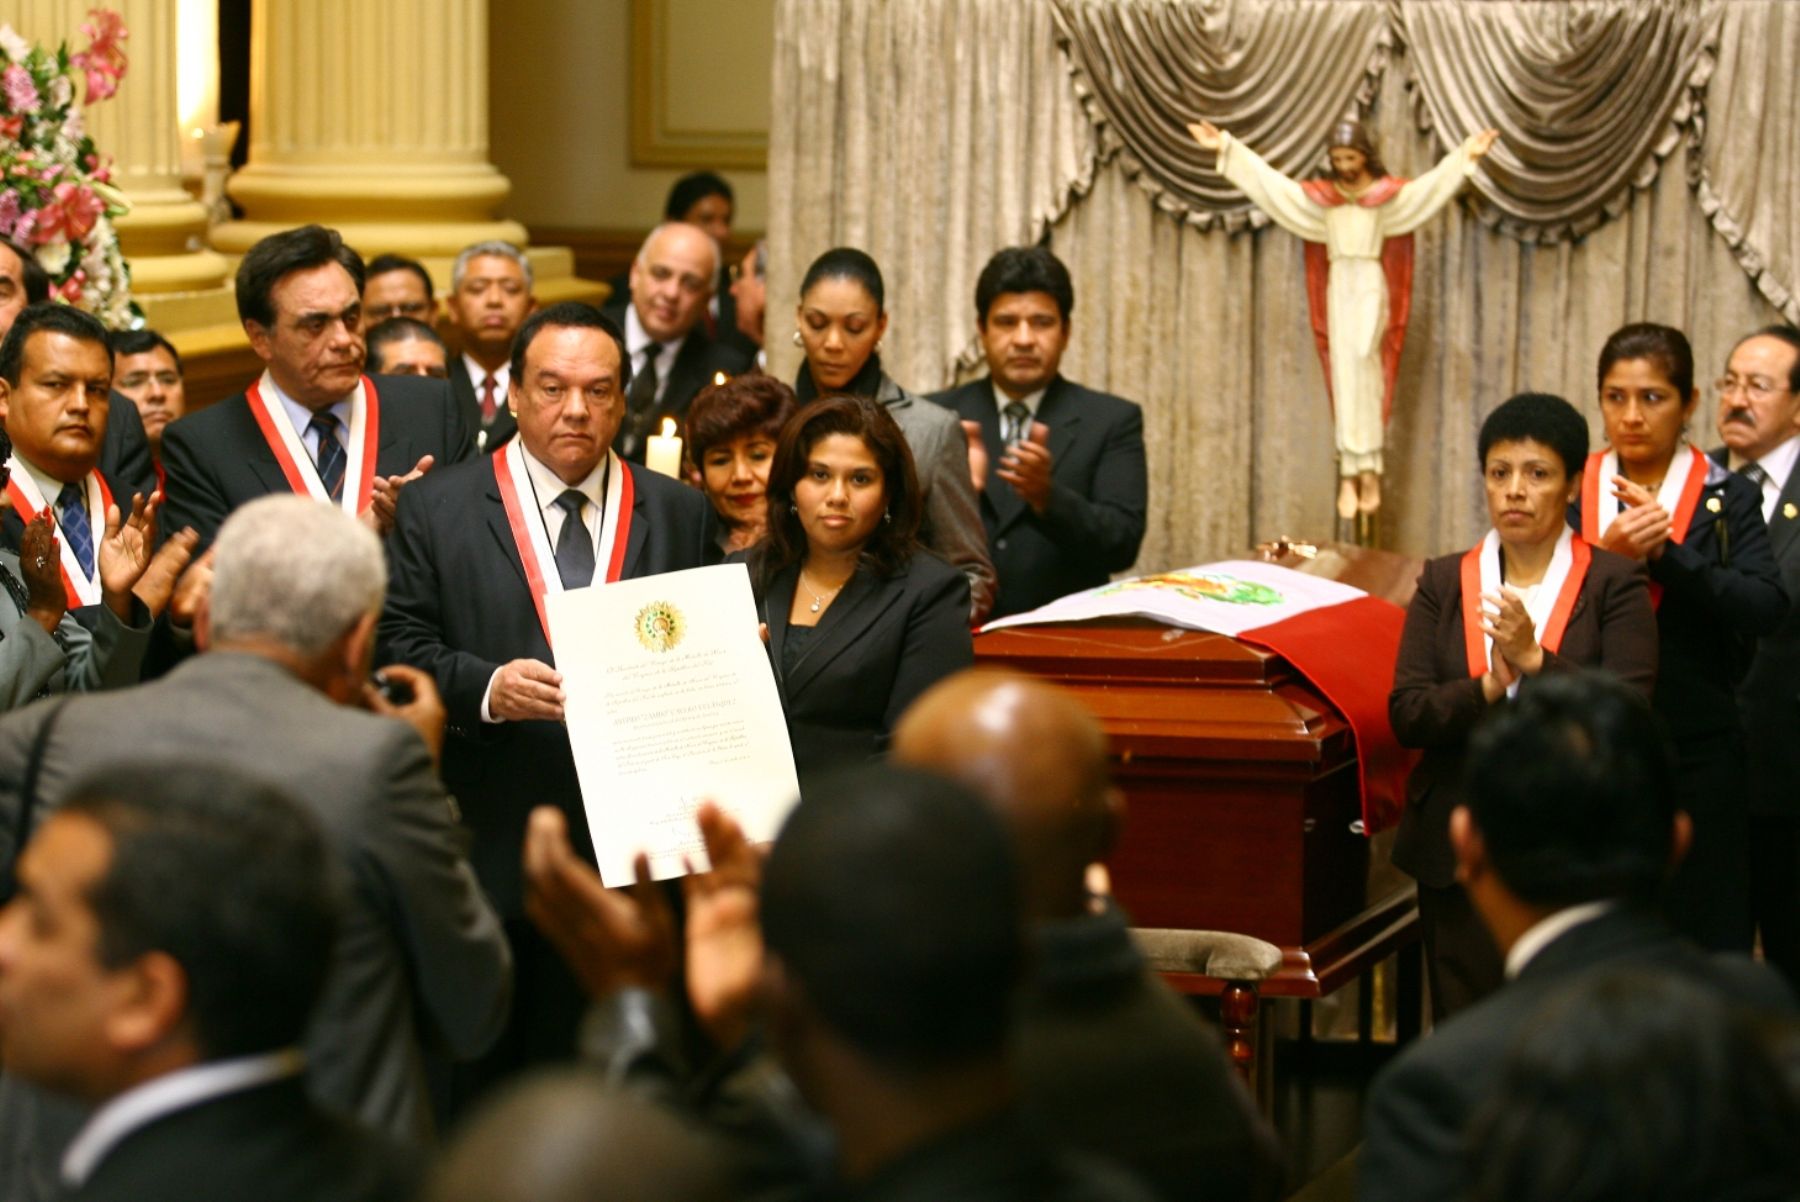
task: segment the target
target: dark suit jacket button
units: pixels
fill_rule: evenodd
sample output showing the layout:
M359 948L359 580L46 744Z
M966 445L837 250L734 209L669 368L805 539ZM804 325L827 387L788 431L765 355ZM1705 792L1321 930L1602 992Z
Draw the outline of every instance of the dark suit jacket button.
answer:
M1003 538L996 540L996 545L997 549L1004 550L1007 546L1007 540Z

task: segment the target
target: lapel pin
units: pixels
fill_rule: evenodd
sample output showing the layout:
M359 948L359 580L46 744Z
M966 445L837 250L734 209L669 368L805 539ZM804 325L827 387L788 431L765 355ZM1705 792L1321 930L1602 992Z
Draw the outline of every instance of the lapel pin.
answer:
M1788 502L1783 505L1782 513L1784 517L1791 520L1800 517L1800 509L1792 502Z
M1722 511L1722 503L1719 497L1713 496L1708 498L1706 504L1706 508L1711 512L1716 514Z

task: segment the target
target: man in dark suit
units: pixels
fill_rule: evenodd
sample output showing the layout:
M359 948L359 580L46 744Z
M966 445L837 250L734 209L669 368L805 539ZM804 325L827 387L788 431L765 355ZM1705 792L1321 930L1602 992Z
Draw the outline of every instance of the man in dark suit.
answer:
M1549 993L1601 966L1643 966L1681 974L1748 1006L1791 1011L1793 998L1776 975L1743 957L1706 954L1682 941L1656 917L1652 905L1658 885L1686 845L1692 826L1674 807L1673 763L1651 712L1637 693L1606 675L1581 671L1544 680L1482 728L1472 743L1466 805L1452 815L1451 837L1471 900L1505 956L1508 984L1411 1046L1377 1076L1368 1100L1357 1196L1367 1202L1460 1198L1468 1195L1465 1137L1471 1118L1496 1087L1506 1050L1523 1031Z
M428 675L398 665L386 670L410 687L413 700L397 706L368 695L370 655L387 576L382 549L374 535L332 508L291 495L252 501L227 520L217 541L214 583L196 624L203 651L156 682L55 707L51 701L0 721L0 865L12 860L11 832L31 829L26 811L54 812L84 770L114 766L136 769L160 752L227 767L296 796L331 839L348 889L332 972L305 1039L310 1090L318 1101L402 1140L422 1144L435 1130L426 1080L426 1050L469 1058L484 1052L504 1025L510 990L510 957L500 924L461 851L453 802L438 777L433 756L442 739L443 711ZM73 1128L0 1077L0 1168L16 1166L30 1180L33 1164L52 1164ZM0 1196L16 1200L43 1196L2 1172Z
M619 332L592 306L573 302L554 305L529 317L514 344L510 400L520 436L499 453L432 476L406 493L390 545L394 576L380 634L387 655L432 674L443 694L451 725L442 772L473 832L471 859L508 926L519 965L517 1000L509 1036L489 1059L489 1075L571 1052L580 999L572 978L523 920L520 858L527 812L535 803L561 806L587 860L594 858L563 712L564 695L541 613L548 592L699 566L717 557L713 509L699 492L653 472L627 466L608 451L622 416L627 375Z
M474 244L461 250L452 268L452 290L445 311L460 347L460 354L448 364L450 384L466 426L473 431L477 450L490 455L514 436L517 427L508 404L513 343L526 317L536 308L533 267L524 251L510 243L497 240Z
M1135 561L1145 528L1147 483L1141 409L1134 403L1082 387L1057 374L1068 341L1074 296L1067 268L1044 247L1002 249L984 268L976 288L977 323L991 375L931 398L959 413L972 439L978 427L983 453L973 458L985 466L981 509L1000 589L991 618L1030 610L1064 595L1102 584Z
M163 437L163 461L168 483L168 528L193 527L207 546L230 511L256 496L293 491L323 499L363 518L379 534L391 527L395 501L402 488L432 468L461 460L471 452L470 436L442 381L390 377L375 381L363 375L365 348L360 322L363 263L334 230L312 225L271 235L253 246L241 262L236 277L237 308L252 347L268 370L245 392L168 425Z
M1011 831L1024 883L1025 915L1033 947L1014 1043L1023 1107L1059 1144L1117 1161L1166 1198L1250 1200L1278 1196L1279 1150L1225 1055L1217 1033L1150 971L1131 940L1128 919L1115 904L1099 904L1086 885L1086 870L1109 854L1123 816L1122 798L1109 780L1106 737L1093 717L1065 691L1021 675L971 670L943 681L918 699L895 730L894 760L956 779L994 806Z
M1800 738L1800 603L1796 603L1777 632L1761 638L1737 693L1748 749L1751 903L1765 958L1800 989ZM1724 445L1710 453L1713 459L1758 484L1773 553L1789 598L1800 599L1800 474L1795 469L1800 453L1800 329L1778 324L1749 335L1735 344L1718 385L1717 427Z
M749 358L743 351L709 337L704 322L719 271L720 249L708 233L696 226L677 221L658 226L643 244L629 274L629 294L612 297L602 311L622 330L633 379L614 449L629 461L643 463L646 439L658 431L664 418L673 418L679 428L695 395L720 373L735 374L748 368Z
M412 1166L396 1148L320 1108L303 1090L300 1038L330 966L336 918L329 851L317 828L290 797L249 776L172 761L116 768L77 785L32 841L19 864L20 894L0 915L0 1043L7 1073L97 1108L62 1159L63 1196L81 1202L169 1202L201 1196L221 1202L303 1202L324 1198L376 1201L407 1196Z

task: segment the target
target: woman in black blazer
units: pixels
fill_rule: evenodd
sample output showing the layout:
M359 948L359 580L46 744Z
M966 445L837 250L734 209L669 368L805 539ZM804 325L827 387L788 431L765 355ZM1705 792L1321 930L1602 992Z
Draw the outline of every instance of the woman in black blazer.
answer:
M1498 988L1503 978L1501 956L1458 881L1449 833L1450 814L1461 801L1463 762L1469 735L1488 710L1542 675L1579 667L1601 667L1650 697L1658 667L1656 629L1641 564L1589 546L1565 522L1566 509L1578 492L1589 441L1586 420L1561 397L1524 393L1500 405L1483 424L1478 448L1492 529L1473 549L1428 561L1408 610L1390 698L1390 719L1399 742L1425 752L1408 782L1408 798L1394 845L1393 862L1416 879L1434 1012L1441 1020Z
M921 505L917 476L906 440L884 405L865 397L834 396L815 401L794 415L782 432L767 482L768 526L765 537L747 556L804 795L821 771L881 754L900 715L911 701L937 680L973 663L967 576L917 545Z
M1599 402L1610 446L1590 458L1578 508L1581 529L1589 541L1647 563L1659 629L1660 665L1654 705L1673 742L1677 765L1677 799L1693 823L1692 843L1667 892L1664 908L1678 929L1709 950L1750 952L1753 935L1749 890L1748 786L1736 687L1748 665L1757 637L1776 631L1789 608L1763 520L1759 486L1720 467L1685 439L1685 426L1698 404L1691 347L1683 334L1667 326L1641 322L1621 328L1606 341L1598 365Z

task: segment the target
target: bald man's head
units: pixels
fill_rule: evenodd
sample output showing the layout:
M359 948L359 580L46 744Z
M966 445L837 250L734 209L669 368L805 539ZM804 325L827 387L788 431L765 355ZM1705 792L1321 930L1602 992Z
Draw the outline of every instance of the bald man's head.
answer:
M1069 692L1034 678L1010 672L978 669L961 672L931 688L908 709L894 733L893 759L955 779L996 807L1014 832L1025 877L1031 917L1041 919L1071 916L1085 908L1085 868L1109 852L1123 806L1109 779L1106 738L1097 721Z

